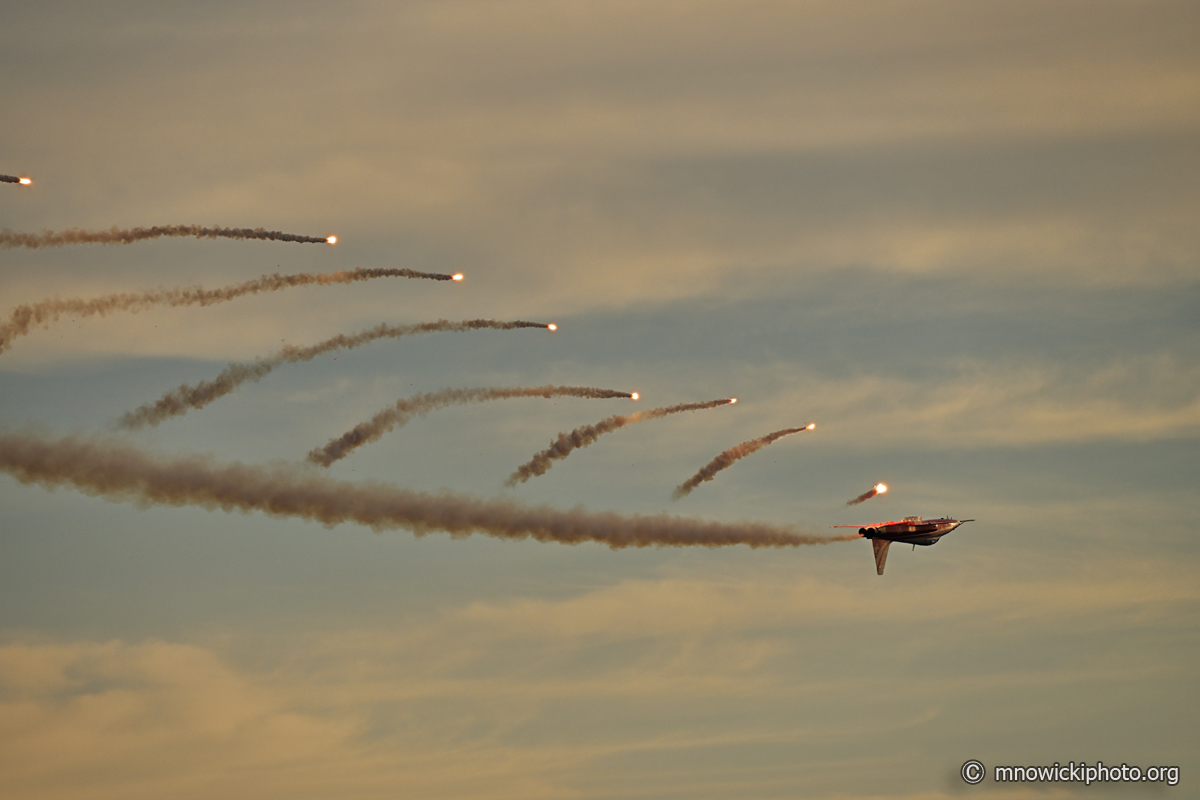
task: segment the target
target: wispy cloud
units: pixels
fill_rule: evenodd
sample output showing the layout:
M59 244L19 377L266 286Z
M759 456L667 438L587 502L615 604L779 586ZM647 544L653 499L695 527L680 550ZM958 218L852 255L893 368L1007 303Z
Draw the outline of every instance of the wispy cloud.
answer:
M722 577L693 572L581 590L567 597L478 601L396 623L298 635L226 636L217 644L148 641L13 641L0 646L0 739L10 791L54 798L265 796L269 795L375 797L382 791L410 791L433 797L595 796L614 763L654 756L684 771L672 778L636 766L630 777L654 794L668 784L715 797L703 776L741 775L721 754L749 747L804 745L808 780L826 757L843 766L811 786L821 795L845 785L845 771L872 753L835 756L838 744L880 730L878 703L888 703L887 726L917 728L929 736L947 698L1013 691L1050 697L1073 688L1158 678L1164 685L1179 681L1186 668L1170 659L1147 661L1136 654L1091 664L1086 652L1052 665L989 661L987 670L964 664L1010 642L1052 637L1103 618L1110 630L1171 631L1176 608L1196 608L1200 595L1186 568L1113 558L1103 570L1017 576L980 585L966 570L938 574L931 584L794 576L779 568L722 570ZM935 650L944 660L937 676L912 676L907 665L933 645L910 640L929 623L954 633L956 651ZM801 776L784 769L771 778L793 788ZM746 792L770 794L769 787L742 775ZM888 651L889 670L864 655ZM722 712L691 719L688 708ZM618 733L605 723L615 717L625 721ZM898 689L888 701L879 692Z
M1119 359L1090 367L1061 364L1016 363L964 363L938 376L911 378L874 374L851 377L830 377L793 370L788 381L795 390L779 394L777 403L793 403L802 396L807 413L821 422L820 439L877 446L919 442L926 447L1019 447L1039 444L1096 441L1148 441L1200 434L1200 366L1165 354Z

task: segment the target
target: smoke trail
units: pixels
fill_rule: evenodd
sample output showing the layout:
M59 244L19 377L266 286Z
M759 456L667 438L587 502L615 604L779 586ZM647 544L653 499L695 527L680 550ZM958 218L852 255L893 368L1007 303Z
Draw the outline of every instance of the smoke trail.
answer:
M452 322L443 319L433 322L396 326L382 324L350 336L340 334L310 347L286 346L274 355L251 362L230 363L214 380L201 382L194 386L184 384L153 402L145 404L123 416L118 424L126 429L134 429L149 425L157 425L166 418L186 414L189 408L199 409L232 391L247 381L257 381L282 364L307 361L335 349L349 349L383 338L397 338L411 334L444 331L461 332L480 329L551 328L548 324L523 321L505 322L481 319Z
M87 231L79 229L71 229L58 232L48 231L38 234L16 232L6 229L0 232L0 247L7 248L21 247L32 248L86 243L125 244L152 238L190 236L206 238L258 239L305 243L336 243L336 237L313 237L262 229L207 227L190 225L170 225L145 228L120 229L115 226L106 231Z
M153 306L206 306L231 300L245 295L277 291L288 287L319 284L349 283L387 277L419 278L446 281L455 279L450 275L420 272L407 269L361 268L326 274L301 273L288 275L272 274L235 285L209 290L198 287L114 294L86 300L77 298L63 300L56 298L14 308L8 323L0 323L0 355L10 348L13 340L28 333L35 327L47 327L65 313L83 316L102 316L115 311L136 311Z
M812 429L816 426L811 424L804 427L783 429L755 439L744 442L721 453L689 479L675 489L672 499L678 499L688 494L702 482L712 480L716 473L729 467L736 461L751 454L785 436L795 433Z
M637 412L627 415L614 415L595 424L578 428L568 433L560 433L547 449L538 453L528 462L512 473L505 485L511 487L545 473L552 465L552 461L564 459L576 448L586 447L605 434L638 422L660 418L671 414L689 411L709 409L737 402L735 397L698 403L682 404Z
M310 462L326 467L346 456L354 449L376 440L395 428L406 424L415 416L423 416L433 410L451 405L472 403L519 397L543 397L568 396L593 399L614 398L633 398L632 393L588 387L556 386L544 386L529 388L497 388L449 389L400 399L395 405L378 413L370 420L358 425L338 438L332 439L323 447L312 449L307 457Z
M845 506L851 506L859 504L879 494L887 491L887 485L880 483L870 489L866 492L847 502Z
M150 505L199 506L313 520L329 526L348 521L378 528L407 528L418 536L439 530L458 538L478 533L504 539L527 539L568 544L598 542L613 548L659 546L717 546L784 547L821 544L858 539L858 534L831 536L812 535L793 528L754 523L721 523L664 515L622 515L610 512L562 511L546 507L526 507L503 501L487 501L447 493L432 495L377 483L351 483L285 467L266 468L236 463L222 465L203 455L161 460L113 439L44 439L33 435L0 433L0 469L23 483L35 483L51 488L67 484L89 495Z
M0 175L0 182L15 183L24 185L28 185L32 183L31 178L6 175Z

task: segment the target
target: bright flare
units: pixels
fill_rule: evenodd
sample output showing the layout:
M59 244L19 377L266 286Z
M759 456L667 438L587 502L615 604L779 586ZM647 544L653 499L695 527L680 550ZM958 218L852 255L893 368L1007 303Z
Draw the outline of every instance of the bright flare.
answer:
M457 273L452 276L452 280L457 281L462 281L464 276L460 273Z
M337 237L335 236L330 236L325 239L327 243L332 245L337 243Z
M19 179L19 183L23 185L30 185L32 182L32 180L28 178L23 177Z
M553 323L549 323L547 327L550 331L556 331L557 329L557 325Z
M631 399L635 401L639 399L639 395L636 391L631 394Z
M729 404L736 404L737 400L737 398L731 398L729 402L731 403Z
M810 423L810 424L806 426L806 430L812 430L816 427L815 423Z
M877 493L885 493L887 490L887 486L881 483L876 485L875 489Z

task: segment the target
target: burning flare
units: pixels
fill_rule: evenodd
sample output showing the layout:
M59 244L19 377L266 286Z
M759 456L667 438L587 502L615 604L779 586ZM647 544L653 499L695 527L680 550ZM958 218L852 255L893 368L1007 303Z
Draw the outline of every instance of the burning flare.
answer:
M271 292L295 286L343 284L388 277L418 278L442 281L451 280L449 275L419 272L406 269L360 268L325 274L300 273L288 275L272 274L239 284L208 290L201 287L153 290L134 293L114 294L91 299L74 298L63 300L57 298L19 306L14 309L8 322L0 323L0 354L10 348L13 340L29 333L36 327L47 327L62 315L102 316L119 311L137 311L154 306L207 306L262 292Z
M464 278L463 273L457 273L451 276L451 280L461 282Z
M815 423L804 427L783 429L742 443L721 453L690 478L674 490L673 499L679 499L688 494L702 482L712 480L716 474L732 465L736 461L749 455L787 435L814 429Z
M247 381L257 381L282 364L308 361L334 349L350 349L383 338L399 338L405 335L443 331L458 332L485 329L509 330L520 328L546 328L547 324L524 321L501 321L481 319L453 322L442 319L434 322L395 326L383 324L350 336L340 334L317 344L304 348L288 345L273 355L250 362L231 363L213 380L200 382L194 387L186 383L151 403L145 404L123 416L118 423L121 428L134 429L148 425L155 426L169 417L184 415L190 408L199 409L230 393Z
M733 403L733 399L721 399L707 402L684 404L641 411L628 415L615 415L592 425L580 427L568 433L560 433L557 439L551 442L550 447L538 453L528 462L512 473L505 484L510 487L527 481L532 477L544 474L552 465L553 461L564 459L575 449L588 446L605 434L636 423L686 411L705 410Z
M660 546L717 546L784 547L856 540L859 535L817 536L794 528L755 523L722 523L662 515L647 516L523 506L503 501L489 501L448 493L433 495L377 483L362 484L331 480L322 475L287 467L268 468L240 463L222 464L204 456L157 458L114 439L88 438L45 439L31 434L0 433L0 469L23 483L35 483L51 488L65 485L111 501L132 501L140 505L202 506L318 521L328 526L350 521L377 529L406 528L418 536L437 531L460 537L477 533L504 539L527 539L568 544L593 541L614 548Z
M326 243L331 245L335 245L338 240L337 236L330 236L325 239Z
M18 247L34 248L86 243L123 244L160 237L180 237L249 239L270 240L305 243L331 243L337 237L314 237L262 229L207 227L188 225L168 225L143 228L120 229L114 226L107 231L90 231L71 229L59 232L48 231L38 234L16 232L6 229L0 232L0 247L7 249Z
M310 451L307 457L310 462L326 467L343 458L356 448L379 439L386 433L409 422L412 418L446 406L522 397L551 397L568 396L592 399L636 397L626 392L588 387L560 386L543 386L530 388L501 388L449 389L401 399L395 405L380 412L367 422L362 423L322 447Z
M0 175L0 182L13 183L23 185L30 185L32 182L31 178L6 175Z
M866 492L851 500L846 503L847 506L857 505L877 495L887 491L887 487L884 483L879 483Z

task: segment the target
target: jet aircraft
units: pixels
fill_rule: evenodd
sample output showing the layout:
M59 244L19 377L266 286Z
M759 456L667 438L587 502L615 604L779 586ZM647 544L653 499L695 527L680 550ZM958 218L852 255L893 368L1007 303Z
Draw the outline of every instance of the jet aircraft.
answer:
M864 526L848 525L839 525L830 527L859 527L859 532L863 537L871 540L878 574L883 574L889 547L892 542L908 543L914 545L930 546L938 542L940 538L963 524L974 520L958 520L947 518L924 520L919 516L908 516L899 521L892 521Z

